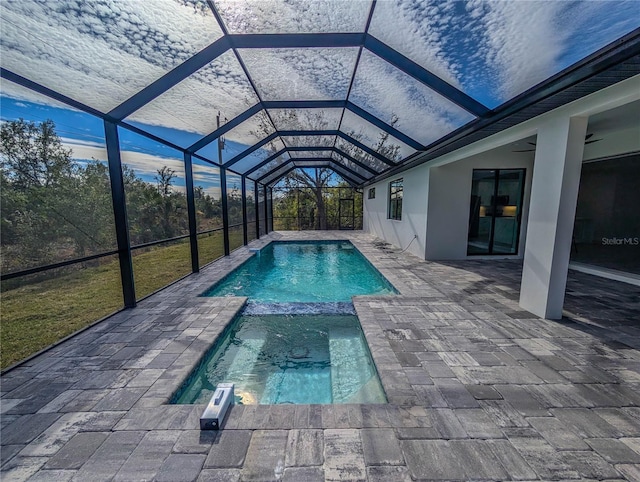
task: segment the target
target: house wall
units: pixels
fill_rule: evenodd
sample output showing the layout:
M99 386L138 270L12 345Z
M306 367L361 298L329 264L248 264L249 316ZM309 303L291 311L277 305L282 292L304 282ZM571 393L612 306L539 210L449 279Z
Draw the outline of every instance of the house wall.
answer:
M522 256L525 244L532 179L534 175L534 153L515 153L513 144L535 136L541 127L557 118L593 115L637 101L640 97L640 75L632 78L491 136L453 152L444 155L425 164L371 185L376 188L376 199L368 201L365 188L364 217L364 230L398 247L405 248L416 234L417 238L407 251L424 259L467 259L466 249L472 174L473 169L486 168L526 168L523 210L518 256ZM630 125L607 133L603 141L587 145L584 150L584 160L637 150L640 145L637 126ZM388 189L389 182L400 177L404 178L404 195L402 221L387 220Z
M426 224L427 219L425 215L429 190L429 169L424 166L419 167L406 171L399 175L390 177L384 181L371 186L376 188L376 199L368 199L368 187L364 193L364 204L363 229L392 244L403 249L409 246L407 251L424 259L425 246ZM389 183L399 178L403 178L403 195L402 220L389 220L387 214L389 198Z
M430 260L467 259L467 243L472 183L472 174L474 169L510 169L525 168L525 185L518 255L522 256L526 230L533 163L533 153L519 153L490 151L458 162L430 169L429 183L429 195L427 217L427 237L425 258Z
M364 230L398 247L405 248L412 240L414 235L418 236L409 247L408 251L424 259L467 259L467 237L472 177L473 169L512 168L526 168L525 187L519 249L520 257L526 233L526 220L532 175L533 153L519 153L490 151L453 163L438 167L420 166L372 186L376 188L376 199L367 199L367 190L365 190L364 217ZM403 176L404 186L402 221L387 220L388 196L389 182Z

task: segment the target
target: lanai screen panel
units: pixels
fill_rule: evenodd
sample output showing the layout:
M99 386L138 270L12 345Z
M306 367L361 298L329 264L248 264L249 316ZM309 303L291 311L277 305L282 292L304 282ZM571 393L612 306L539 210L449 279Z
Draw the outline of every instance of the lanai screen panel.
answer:
M144 0L94 1L87 2L18 0L1 2L2 34L1 55L3 67L51 89L106 113L222 36L222 32L210 9L196 8L186 2L168 2L160 0Z
M371 155L343 138L338 137L336 143L336 147L348 155L353 158L379 173L393 166L391 166L382 160ZM399 160L400 156L398 153L396 159Z
M276 181L294 167L292 163L290 162L286 164L275 170L259 182L265 185L269 185L275 181Z
M309 135L301 135L299 136L282 136L282 139L287 146L288 147L305 147L309 146L328 147L333 147L335 140L336 136L330 135L319 135L315 136Z
M414 78L365 49L362 54L355 77L349 100L417 141L426 145L448 134L457 128L474 119L474 116Z
M223 0L215 2L219 12L229 33L238 34L302 33L363 32L365 28L371 6L371 0L328 0L320 1L298 0L277 0L267 2L263 0Z
M269 114L275 126L279 130L337 130L340 124L340 120L344 109L338 108L328 108L306 109L291 108L287 109L268 109Z
M256 144L275 133L275 129L268 118L262 110L239 125L229 130L223 136L224 140L222 152L222 162L226 163L245 151L250 147ZM197 152L200 154L218 163L217 145L217 141L214 141ZM226 119L222 119L222 126L224 124Z
M486 1L482 2L438 1L417 2L412 0L377 1L368 33L490 108L494 108L638 27L639 6L637 1L610 2L606 1Z
M258 165L274 154L283 150L284 150L285 146L280 138L276 138L261 148L253 152L236 163L229 168L239 173L243 174L252 168Z
M332 150L295 150L290 152L291 156L297 158L331 158Z
M282 147L338 147L379 174L480 116L493 114L490 110L638 27L637 1L516 2L496 1L470 2L447 1L295 0L117 0L69 1L4 0L1 4L2 36L0 55L6 79L16 74L85 105L123 121L188 151L192 151L218 164L217 142L195 144L216 130L218 112L224 125L248 110L261 113L245 120L224 135L226 141L222 163L229 162L269 135L279 131L336 130L351 134L366 146L390 157L391 164L339 137L318 135L280 136L234 163L233 171L248 172ZM333 160L369 176L369 171L332 153ZM397 149L378 148L380 135ZM381 122L398 130L387 136ZM292 102L291 106L267 103Z
M275 169L287 162L291 159L290 154L285 152L261 167L252 172L248 177L254 180L261 178L262 176Z
M262 100L338 100L346 97L358 52L358 47L348 47L346 48L293 48L271 49L239 49L239 53L245 64L249 73L255 84Z
M357 164L338 153L332 152L332 157L337 163L343 165L356 172L361 178L368 179L378 173L375 169L373 173L363 168Z
M404 158L416 152L417 151L380 128L375 126L352 112L347 110L344 114L340 128L341 131L347 134L373 150L382 154L391 159Z
M187 147L217 129L216 118L219 114L223 123L225 119L231 120L259 102L259 100L244 73L233 52L229 50L224 53L136 111L124 120L146 131L175 143L182 147Z

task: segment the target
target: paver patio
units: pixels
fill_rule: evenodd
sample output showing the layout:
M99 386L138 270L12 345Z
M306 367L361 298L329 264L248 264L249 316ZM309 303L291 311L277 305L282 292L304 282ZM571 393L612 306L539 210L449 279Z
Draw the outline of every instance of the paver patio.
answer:
M386 482L412 480L640 480L640 288L570 271L563 321L540 319L518 307L519 260L426 262L358 232L273 233L250 244L255 248L275 239L350 239L402 294L388 297L358 297L353 300L390 404L375 405L234 405L220 432L200 432L198 420L204 406L166 405L167 401L213 341L244 304L245 298L202 298L197 295L251 255L245 247L151 297L1 376L2 480L46 480L271 481L362 480Z

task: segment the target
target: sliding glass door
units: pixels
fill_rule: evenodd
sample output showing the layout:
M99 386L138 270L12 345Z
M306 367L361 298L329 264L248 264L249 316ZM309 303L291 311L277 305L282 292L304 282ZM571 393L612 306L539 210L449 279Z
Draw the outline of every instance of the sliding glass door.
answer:
M520 228L525 173L525 169L479 169L473 171L468 237L467 255L517 254Z

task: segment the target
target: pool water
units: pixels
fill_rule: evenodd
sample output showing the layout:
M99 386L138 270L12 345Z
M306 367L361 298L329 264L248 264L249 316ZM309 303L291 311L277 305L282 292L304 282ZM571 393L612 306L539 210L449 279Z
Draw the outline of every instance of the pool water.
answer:
M241 315L225 329L172 399L172 403L208 403L218 383L234 383L235 404L286 404L386 403L386 399L351 299L355 295L385 295L398 293L349 241L330 242L272 242L203 294L203 296L245 296L250 298Z
M205 292L203 296L248 296L252 302L276 303L289 302L331 302L350 301L353 295L383 295L396 293L395 289L383 277L349 241L341 242L273 242L259 252L224 279Z
M173 403L208 403L218 383L231 382L235 384L235 403L243 404L386 403L386 398L380 383L357 317L352 315L262 315L239 317L222 338L215 343L207 357L189 379L189 384L176 394Z

